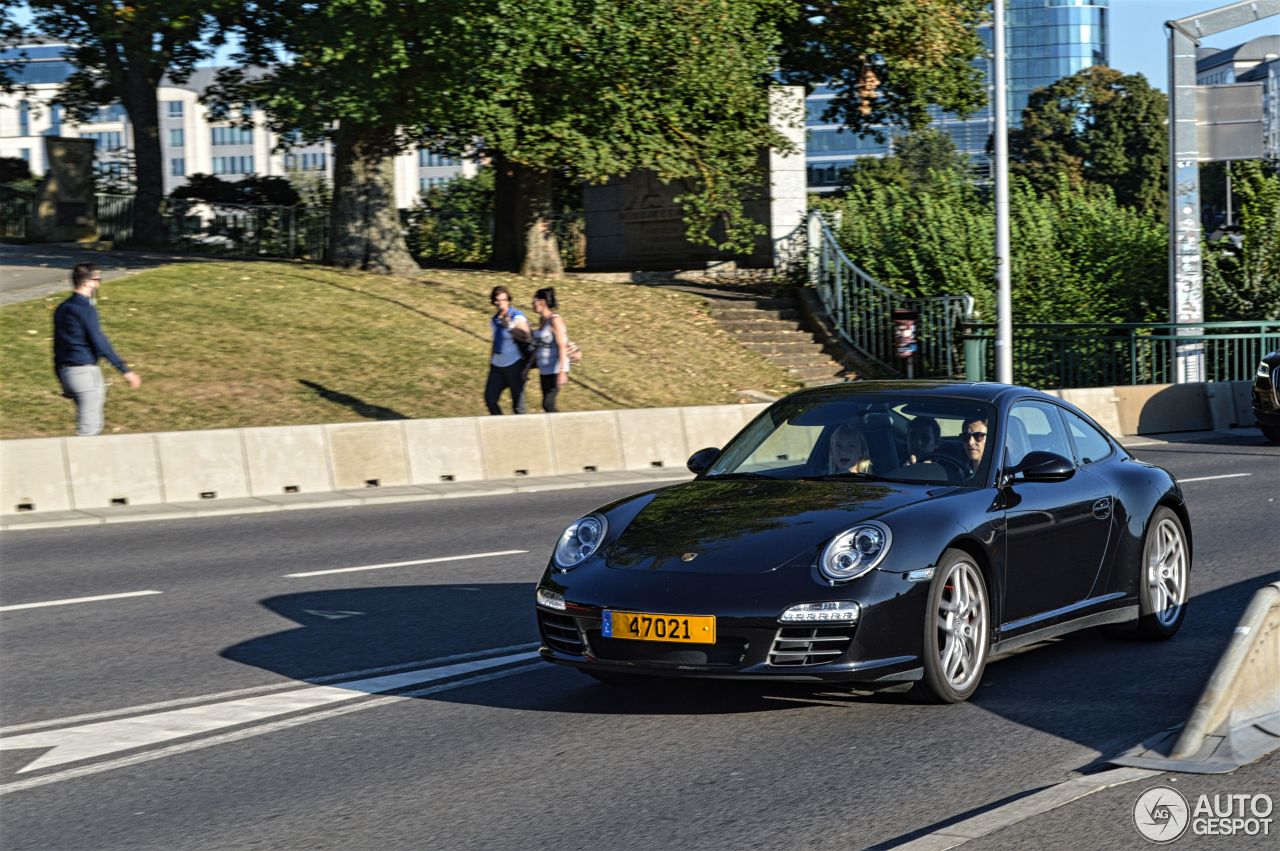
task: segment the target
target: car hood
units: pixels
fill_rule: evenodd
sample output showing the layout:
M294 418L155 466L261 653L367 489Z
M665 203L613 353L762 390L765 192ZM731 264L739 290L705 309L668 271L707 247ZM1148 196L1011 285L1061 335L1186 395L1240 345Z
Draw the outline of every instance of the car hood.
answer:
M712 574L754 574L772 571L797 560L809 563L833 535L857 523L928 497L930 490L922 486L875 482L756 480L696 480L659 491L635 517L607 551L607 563L610 568Z

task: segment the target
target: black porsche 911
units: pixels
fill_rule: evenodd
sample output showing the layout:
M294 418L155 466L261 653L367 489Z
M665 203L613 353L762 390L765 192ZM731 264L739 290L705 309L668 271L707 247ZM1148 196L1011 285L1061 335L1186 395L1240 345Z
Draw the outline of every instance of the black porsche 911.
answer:
M897 685L928 701L959 702L975 693L989 655L1088 627L1108 624L1154 640L1174 636L1186 615L1192 551L1189 520L1181 489L1172 474L1134 458L1080 409L1042 392L1010 385L918 382L861 382L800 391L769 406L723 448L701 449L688 460L695 480L616 501L573 522L563 531L535 594L543 657L612 683L649 675L850 682L870 689Z

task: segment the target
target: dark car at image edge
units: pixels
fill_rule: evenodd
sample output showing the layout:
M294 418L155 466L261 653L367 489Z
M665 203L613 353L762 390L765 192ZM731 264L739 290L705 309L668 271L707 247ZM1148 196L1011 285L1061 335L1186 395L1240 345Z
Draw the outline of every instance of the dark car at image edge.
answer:
M1267 354L1261 361L1256 371L1252 388L1252 409L1260 429L1265 437L1273 444L1280 444L1280 350Z

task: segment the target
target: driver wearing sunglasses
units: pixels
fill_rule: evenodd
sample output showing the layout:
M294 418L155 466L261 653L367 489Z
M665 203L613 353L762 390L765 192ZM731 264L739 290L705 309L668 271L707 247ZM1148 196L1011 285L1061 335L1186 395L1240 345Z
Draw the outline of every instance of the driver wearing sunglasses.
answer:
M960 434L963 452L968 463L970 476L976 475L984 455L988 433L988 421L984 419L967 419L963 422Z

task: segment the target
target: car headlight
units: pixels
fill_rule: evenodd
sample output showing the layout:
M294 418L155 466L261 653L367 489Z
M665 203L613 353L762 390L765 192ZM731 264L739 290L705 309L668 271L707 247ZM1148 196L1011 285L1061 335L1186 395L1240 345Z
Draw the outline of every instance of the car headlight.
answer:
M1261 361L1257 369L1256 374L1257 377L1267 378L1270 374L1270 368L1266 361Z
M892 536L888 526L878 522L867 522L849 529L835 536L827 545L822 554L819 564L821 574L833 582L842 582L858 578L875 568L885 557L891 544Z
M566 528L560 537L554 550L553 559L556 565L563 570L571 569L584 561L595 553L603 541L607 532L607 522L603 515L593 513L577 520Z

